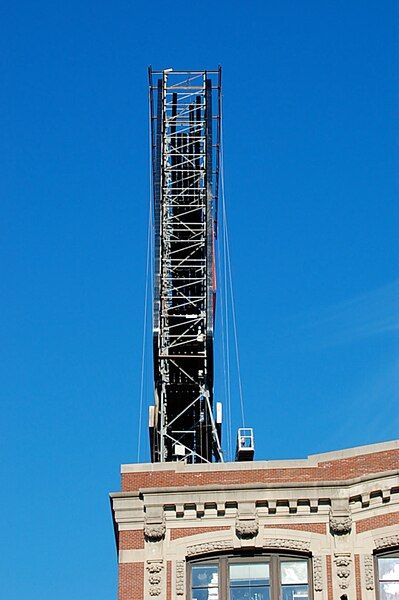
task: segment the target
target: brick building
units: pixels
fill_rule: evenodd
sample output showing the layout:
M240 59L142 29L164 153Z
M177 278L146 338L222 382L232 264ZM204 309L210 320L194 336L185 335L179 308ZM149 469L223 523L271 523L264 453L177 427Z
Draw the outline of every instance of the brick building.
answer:
M237 438L237 462L224 463L221 445L222 410L213 393L214 372L213 355L216 284L215 242L217 229L224 240L224 294L226 315L229 289L233 303L229 255L224 186L219 184L219 173L223 169L221 123L222 115L221 70L179 71L170 68L160 71L149 68L149 78L152 173L154 266L153 315L154 401L149 414L150 464L122 465L122 491L111 494L119 567L119 600L372 600L399 600L399 442L391 442L312 456L305 460L251 461L253 449L251 430L240 429ZM221 206L218 219L219 187Z
M162 463L122 465L122 491L110 494L119 561L119 600L189 600L307 600L373 600L399 600L399 440L317 455L298 460L205 464Z

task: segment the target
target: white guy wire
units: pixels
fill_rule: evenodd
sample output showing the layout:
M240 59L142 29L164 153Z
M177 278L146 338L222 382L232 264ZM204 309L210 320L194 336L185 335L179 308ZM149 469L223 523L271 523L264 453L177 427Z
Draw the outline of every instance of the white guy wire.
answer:
M236 359L240 402L242 426L245 427L244 409L242 383L240 364L238 341L236 318L235 301L232 280L231 261L229 244L228 227L225 196L224 171L223 133L222 125L223 121L222 114L220 123L221 130L220 143L220 164L221 186L222 210L225 235L226 257L226 271L228 271L229 279L229 285L231 301L231 306ZM221 104L221 113L222 113L222 102Z
M226 225L226 236L227 244L226 242L227 252L227 266L229 275L229 279L231 300L231 306L233 323L233 327L237 368L238 381L242 423L242 427L245 427L244 407L242 383L240 363L239 350L236 317L235 301L233 288L231 266L230 250L229 245L228 230ZM226 218L226 222L227 224L227 215Z
M151 206L150 204L149 214L147 240L146 274L145 277L145 291L143 323L142 348L141 363L140 395L139 422L137 453L137 462L139 462L140 458L141 437L144 391L145 367L146 334L147 322L148 296L149 278L150 264L152 223L151 212Z
M151 168L152 162L152 148L151 125L151 116L150 97L149 99L149 162L150 166L149 175L149 208L147 232L146 262L144 303L143 320L142 346L141 365L140 389L139 410L138 439L137 446L137 463L140 459L141 439L142 425L144 392L145 368L146 334L147 321L148 301L149 276L153 276L152 275L153 266L152 262L153 254L152 225L152 172ZM151 306L153 306L153 289L151 285L151 296L152 302Z
M222 354L224 390L227 402L226 418L227 424L227 454L228 460L232 460L231 439L231 410L229 392L229 387L227 384L227 355L228 351L226 343L225 317L226 297L223 280L225 271L225 262L223 259L224 247L222 244L224 239L223 222L221 219L221 235L217 237L217 254L218 270L220 274L220 289L221 321Z

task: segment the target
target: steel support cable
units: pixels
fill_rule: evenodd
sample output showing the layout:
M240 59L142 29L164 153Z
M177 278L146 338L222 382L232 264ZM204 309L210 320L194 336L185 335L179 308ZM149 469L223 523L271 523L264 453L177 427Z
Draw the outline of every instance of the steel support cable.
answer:
M223 249L222 245L223 237L223 230L222 235L217 237L217 247L218 251L217 254L218 270L220 274L220 288L221 320L222 355L224 390L227 401L227 428L228 432L227 439L227 455L229 460L232 460L231 445L231 418L229 405L229 401L227 379L227 348L226 343L225 320L225 299L224 280L224 272Z
M151 205L150 203L149 213L147 239L146 262L145 282L145 286L143 318L142 348L141 361L140 391L139 412L139 429L138 434L137 457L137 463L140 459L141 435L143 410L144 392L145 366L146 339L148 302L148 293L150 274L150 267L152 223Z
M232 414L231 391L231 384L230 353L229 349L230 345L230 338L229 334L230 330L228 294L228 279L226 243L225 228L224 218L222 218L222 234L221 239L222 251L221 255L222 273L221 290L223 290L223 296L222 313L223 317L222 326L222 332L225 345L225 377L227 408L227 426L228 434L227 438L228 442L229 457L232 461Z
M229 285L229 289L226 293L230 292L231 307L235 350L236 358L239 393L242 423L242 427L245 427L244 405L239 351L238 340L236 317L235 300L232 280L231 259L230 251L226 205L225 196L224 169L223 131L222 126L223 121L222 114L222 101L221 104L221 118L220 125L221 129L220 144L220 169L221 191L222 206L223 228L225 238L226 256L226 264L225 268L228 273Z
M139 410L138 438L137 447L137 463L140 459L141 439L142 427L144 393L145 367L146 340L148 301L149 280L153 281L152 275L153 265L152 212L152 173L150 167L149 174L149 190L150 188L147 233L146 256L145 285L144 302L143 319L142 342L141 364L140 387ZM150 160L149 164L151 165L152 152L151 121L149 121L149 146ZM151 306L153 306L153 289L151 285ZM150 120L151 118L151 111L149 110Z
M228 290L227 279L228 275L227 264L226 239L225 230L225 224L223 218L223 260L224 266L223 273L224 277L225 317L225 328L226 350L226 374L227 376L226 381L228 405L228 426L229 434L230 456L231 460L233 459L232 436L232 413L231 390L231 383L230 354L229 350L230 344L230 338L229 331L230 333L229 312Z
M228 234L227 225L226 226L226 233L227 261L227 268L229 276L229 283L231 299L231 303L232 317L234 338L236 359L237 365L237 371L239 390L242 423L242 427L245 427L244 405L243 398L242 380L241 375L240 360L238 340L236 317L235 301L233 287L232 278L231 263Z
M227 447L229 460L233 460L232 439L232 420L231 397L230 359L229 346L229 331L230 327L229 323L228 296L227 276L226 247L225 227L223 212L220 225L221 233L218 237L219 259L221 310L222 355L223 361L224 384L227 406L226 414L227 436Z

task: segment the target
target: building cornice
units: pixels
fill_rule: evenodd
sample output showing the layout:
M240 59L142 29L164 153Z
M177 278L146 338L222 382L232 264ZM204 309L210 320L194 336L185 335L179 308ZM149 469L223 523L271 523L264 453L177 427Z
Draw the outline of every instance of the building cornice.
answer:
M399 468L392 470L371 474L344 480L337 480L321 482L319 481L300 482L300 481L260 483L261 482L234 484L203 484L196 486L172 486L162 487L142 488L133 491L115 492L110 493L110 498L136 498L142 495L155 495L162 494L162 496L177 494L184 494L229 491L246 490L266 490L293 489L310 490L315 488L333 492L339 489L352 487L356 485L399 476Z

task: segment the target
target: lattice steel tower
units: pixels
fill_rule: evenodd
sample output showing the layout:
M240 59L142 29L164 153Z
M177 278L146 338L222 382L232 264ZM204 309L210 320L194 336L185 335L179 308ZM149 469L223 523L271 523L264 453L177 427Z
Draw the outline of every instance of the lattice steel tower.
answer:
M208 462L222 460L220 440L221 426L221 405L214 410L213 391L213 359L215 296L216 291L214 245L216 233L219 163L221 71L155 71L149 68L151 125L155 262L154 272L153 343L155 403L150 409L150 431L151 457L153 462L180 460L187 462Z

